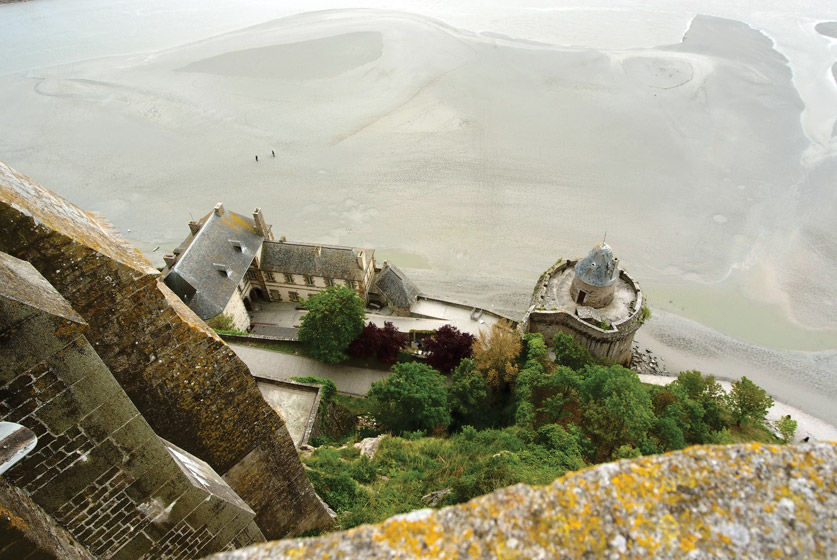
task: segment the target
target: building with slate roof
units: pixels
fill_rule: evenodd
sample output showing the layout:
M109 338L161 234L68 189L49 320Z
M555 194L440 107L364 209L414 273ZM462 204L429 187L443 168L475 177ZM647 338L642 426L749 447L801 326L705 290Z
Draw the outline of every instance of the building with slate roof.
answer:
M520 325L523 332L540 332L550 341L558 331L571 335L597 358L625 365L630 364L634 334L642 323L644 299L638 283L619 266L619 261L608 244L602 243L591 250L587 256L579 260L560 261L544 273L535 289L529 309Z
M280 240L263 243L262 256L258 269L269 301L300 301L329 287L344 286L355 290L364 301L368 301L369 292L375 272L374 250L370 249L341 246L290 242Z
M361 298L367 302L375 273L374 249L291 242L276 240L260 209L255 209L252 218L228 211L219 202L212 212L200 220L189 223L190 235L174 252L163 255L166 262L162 275L164 283L201 318L207 320L222 314L232 318L235 328L246 332L250 327L249 312L257 302L298 302L329 287L344 286L356 291Z
M258 258L266 235L269 236L269 228L264 224L260 210L256 209L253 218L227 211L220 202L212 212L197 222L190 223L190 236L172 253L164 255L167 266L163 271L162 281L202 319L207 320L221 314L231 317L236 328L245 331L249 329L250 323L244 300L252 291L250 268L258 268Z
M402 316L409 316L421 293L417 286L401 271L395 266L385 261L375 280L375 289L385 304L390 307L395 315Z

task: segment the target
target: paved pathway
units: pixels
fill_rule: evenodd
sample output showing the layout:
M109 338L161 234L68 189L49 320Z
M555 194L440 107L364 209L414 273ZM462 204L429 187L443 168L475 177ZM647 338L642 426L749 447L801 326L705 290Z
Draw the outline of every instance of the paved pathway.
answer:
M389 372L341 365L330 365L305 357L252 347L236 343L227 343L248 367L254 376L272 379L288 379L292 377L313 376L330 379L334 382L339 392L357 395L365 395L373 382L386 378Z

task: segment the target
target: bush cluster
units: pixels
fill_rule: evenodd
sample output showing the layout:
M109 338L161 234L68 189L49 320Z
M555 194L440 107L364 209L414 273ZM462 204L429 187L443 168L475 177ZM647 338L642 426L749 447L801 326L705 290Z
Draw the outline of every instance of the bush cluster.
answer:
M636 373L617 365L599 363L569 335L557 334L550 348L540 334L519 335L501 325L474 339L472 357L463 357L451 369L448 379L425 363L398 363L388 378L373 385L368 395L369 409L383 429L398 437L387 438L372 462L347 450L320 449L308 463L312 481L325 500L338 512L342 528L379 520L397 513L423 507L421 496L447 488L451 490L440 505L458 503L514 483L547 484L563 473L606 461L680 449L690 444L725 443L744 440L777 441L764 426L765 415L773 400L744 376L726 395L714 377L687 370L666 386L643 385ZM794 427L789 419L777 427L788 441Z

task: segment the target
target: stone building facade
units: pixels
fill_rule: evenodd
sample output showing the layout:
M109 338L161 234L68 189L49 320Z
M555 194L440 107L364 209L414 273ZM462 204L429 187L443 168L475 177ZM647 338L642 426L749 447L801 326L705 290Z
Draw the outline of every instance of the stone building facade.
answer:
M530 305L520 325L521 331L542 333L547 340L551 340L558 332L567 333L589 350L594 357L614 363L630 365L634 334L641 325L641 310L644 304L644 297L639 285L626 271L620 269L618 260L609 246L603 243L596 247L583 259L557 263L543 274L535 288Z
M134 249L122 241L104 220L75 206L0 163L0 251L31 264L67 303L84 325L84 338L155 434L208 464L254 513L255 524L266 538L280 538L331 524L331 518L308 481L283 420L266 404L246 366L159 278L159 273ZM74 507L82 489L68 486L59 495L67 500L54 507ZM134 458L148 468L155 466L141 448ZM163 510L177 506L168 493L159 501ZM17 385L3 393L4 407L18 391ZM55 467L63 470L71 459L63 460ZM118 461L119 454L112 450L107 457ZM37 406L35 400L24 406Z

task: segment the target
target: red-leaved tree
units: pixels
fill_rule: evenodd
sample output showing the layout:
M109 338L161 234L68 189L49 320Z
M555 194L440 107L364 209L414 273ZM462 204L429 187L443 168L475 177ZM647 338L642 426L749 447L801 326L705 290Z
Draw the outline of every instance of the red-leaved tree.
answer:
M459 364L461 360L472 356L472 349L475 338L472 334L462 332L450 325L445 325L436 331L434 335L423 339L422 344L428 352L427 363L441 372L448 373Z
M350 356L360 359L367 359L374 356L381 362L385 364L392 364L396 362L400 352L408 344L408 336L400 331L390 322L386 322L383 329L370 322L364 328L362 332L349 346L347 351Z

